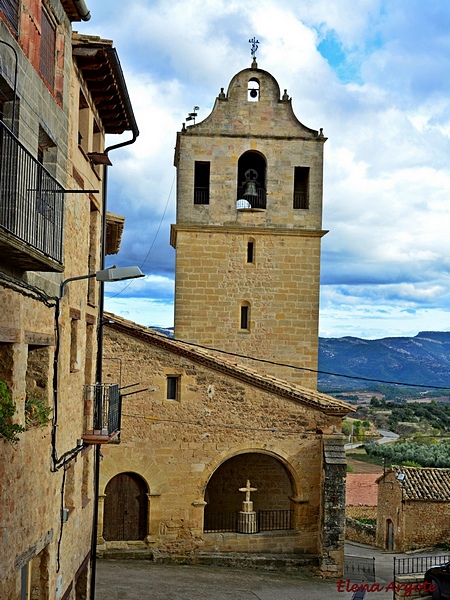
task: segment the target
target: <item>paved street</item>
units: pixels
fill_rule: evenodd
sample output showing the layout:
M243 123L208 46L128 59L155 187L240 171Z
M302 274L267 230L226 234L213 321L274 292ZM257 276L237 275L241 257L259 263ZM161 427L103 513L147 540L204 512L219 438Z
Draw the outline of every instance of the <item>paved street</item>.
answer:
M302 574L208 566L176 565L155 564L150 561L140 560L122 560L102 559L97 562L97 573L96 600L291 600L346 600L352 597L351 591L345 591L346 583L340 585L343 591L339 591L336 581L308 577ZM380 588L385 588L392 579L393 554L358 544L346 544L346 554L361 557L376 557L376 575ZM392 591L381 590L367 593L366 600L392 600Z

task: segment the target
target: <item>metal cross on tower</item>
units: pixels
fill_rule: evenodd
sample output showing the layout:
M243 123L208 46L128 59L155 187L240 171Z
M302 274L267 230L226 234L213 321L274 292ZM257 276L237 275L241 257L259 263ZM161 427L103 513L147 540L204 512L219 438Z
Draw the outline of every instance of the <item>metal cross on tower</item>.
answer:
M259 41L254 36L251 40L250 38L248 42L252 44L251 49L251 55L254 59L256 57L256 53L258 49Z

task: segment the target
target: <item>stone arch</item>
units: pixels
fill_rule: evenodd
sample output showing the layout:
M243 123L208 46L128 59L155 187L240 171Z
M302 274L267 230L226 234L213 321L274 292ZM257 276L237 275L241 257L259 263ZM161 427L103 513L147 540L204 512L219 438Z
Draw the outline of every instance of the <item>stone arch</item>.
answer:
M259 101L260 93L260 80L256 77L251 77L248 82L248 93L247 100L255 102Z
M272 453L256 450L250 450L241 452L230 457L221 462L210 476L204 488L205 512L205 522L215 518L215 515L233 514L241 510L245 495L238 490L246 485L247 480L250 480L251 486L258 489L252 495L253 507L255 511L289 511L293 509L293 499L296 494L296 483L293 474L284 461Z
M117 474L109 480L105 488L103 523L103 538L107 541L136 540L144 540L147 534L148 522L148 485L144 478L133 472L123 472Z
M237 200L245 200L250 204L250 208L266 209L266 176L267 164L266 159L262 153L252 150L250 150L243 153L238 160L237 183Z

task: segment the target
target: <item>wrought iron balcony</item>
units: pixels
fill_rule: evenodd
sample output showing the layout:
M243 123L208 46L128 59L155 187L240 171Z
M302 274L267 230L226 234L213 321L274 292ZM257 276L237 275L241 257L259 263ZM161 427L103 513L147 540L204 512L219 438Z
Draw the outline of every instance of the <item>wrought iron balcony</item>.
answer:
M84 411L84 425L82 437L85 444L100 444L107 443L116 437L120 434L121 414L121 397L118 384L94 384L85 386Z
M19 141L4 123L0 120L0 248L2 259L26 270L54 271L59 272L63 270L63 229L64 189Z

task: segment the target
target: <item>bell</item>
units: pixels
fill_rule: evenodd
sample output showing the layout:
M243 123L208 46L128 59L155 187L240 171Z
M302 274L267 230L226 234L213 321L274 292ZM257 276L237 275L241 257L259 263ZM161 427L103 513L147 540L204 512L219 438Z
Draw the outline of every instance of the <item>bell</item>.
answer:
M247 182L246 183L245 190L243 196L244 198L251 197L258 197L256 185L254 181L249 181Z

